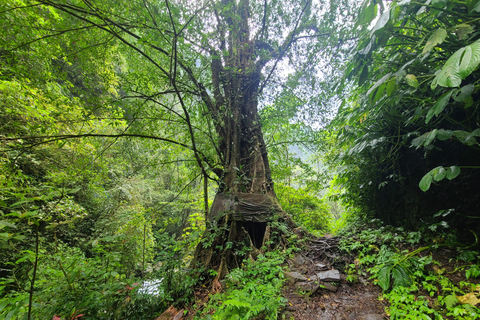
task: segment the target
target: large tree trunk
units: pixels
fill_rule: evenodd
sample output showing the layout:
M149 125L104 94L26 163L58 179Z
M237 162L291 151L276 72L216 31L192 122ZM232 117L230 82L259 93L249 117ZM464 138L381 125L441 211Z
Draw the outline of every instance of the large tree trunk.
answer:
M281 235L275 240L276 244L272 247L272 231L271 222L279 219L285 220L286 216L281 207L274 192L266 146L263 137L257 109L261 70L265 62L258 59L255 41L250 39L248 21L248 1L242 1L236 6L234 0L229 3L239 19L224 18L229 29L227 40L222 43L221 52L228 50L228 54L222 56L214 51L211 68L213 80L215 102L207 103L216 125L216 131L220 138L219 150L221 154L224 169L220 174L220 185L209 214L211 230L207 230L206 237L215 239L209 243L204 240L197 248L194 261L218 272L217 278L223 278L229 269L240 266L242 258L250 257L254 258L261 250L268 250L281 243Z

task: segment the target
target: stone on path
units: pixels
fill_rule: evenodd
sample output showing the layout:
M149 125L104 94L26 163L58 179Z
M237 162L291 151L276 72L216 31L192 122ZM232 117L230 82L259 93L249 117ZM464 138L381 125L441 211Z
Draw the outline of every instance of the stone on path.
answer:
M322 283L322 286L326 287L324 288L330 291L331 292L337 292L338 288L338 287L327 282L323 282L325 283Z
M286 278L293 282L302 281L308 281L308 279L298 272L286 272L283 274L287 277Z
M314 282L312 281L308 282L299 282L295 283L295 287L298 291L302 291L305 292L310 295L316 292L320 286Z
M317 273L317 279L321 281L330 282L334 282L339 281L341 280L341 276L339 271L334 269L332 270L331 270L320 272Z
M315 269L319 270L322 271L320 270L325 270L329 268L325 265L320 263L316 263L318 264L315 264Z
M299 254L295 256L292 260L293 261L295 265L300 266L304 265L307 261L302 255Z

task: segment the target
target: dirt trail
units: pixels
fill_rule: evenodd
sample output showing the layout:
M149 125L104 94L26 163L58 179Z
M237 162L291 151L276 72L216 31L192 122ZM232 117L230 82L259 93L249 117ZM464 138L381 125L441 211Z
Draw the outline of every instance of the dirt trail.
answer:
M389 319L384 314L385 304L378 300L381 289L360 277L358 283L352 284L346 281L346 276L342 271L348 264L353 263L353 258L343 257L339 254L338 246L339 238L331 237L315 238L299 253L292 259L288 261L290 269L285 275L289 280L284 289L284 296L289 300L285 311L286 319L305 320L374 320Z

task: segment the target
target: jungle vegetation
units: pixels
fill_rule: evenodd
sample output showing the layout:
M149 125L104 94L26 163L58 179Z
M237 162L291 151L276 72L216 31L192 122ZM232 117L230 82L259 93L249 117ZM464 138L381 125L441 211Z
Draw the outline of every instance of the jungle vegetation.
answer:
M290 253L297 242L297 226L315 235L338 231L345 224L376 218L388 225L414 231L431 224L458 233L458 241L476 243L480 213L477 182L480 177L479 124L480 2L474 1L335 1L177 0L167 1L7 0L0 3L0 271L0 314L6 319L116 319L153 318L172 305L190 305L195 285L219 286L219 281L252 277L279 278L283 255ZM282 301L279 294L282 283L273 281L265 289L264 301L251 302L263 306L253 313L275 318ZM161 300L150 294L133 295L145 279L161 279ZM232 311L221 306L217 319Z

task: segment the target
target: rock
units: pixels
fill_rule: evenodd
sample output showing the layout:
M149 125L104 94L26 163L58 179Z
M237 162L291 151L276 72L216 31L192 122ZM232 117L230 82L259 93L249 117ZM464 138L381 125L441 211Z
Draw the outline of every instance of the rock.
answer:
M321 285L325 289L331 292L337 292L338 288L338 287L328 282L322 282Z
M307 262L305 258L301 255L297 255L291 260L293 261L295 265L299 266L303 265Z
M384 319L383 315L377 314L368 314L366 315L360 316L359 320L382 320Z
M319 271L322 271L327 269L329 268L325 265L320 263L316 263L318 264L315 264L315 269Z
M350 313L349 314L347 317L348 320L353 320L357 319L357 315L355 311L354 311Z
M295 288L299 291L303 291L310 295L316 292L320 286L314 282L310 281L311 282L299 282L295 283Z
M298 272L285 272L284 274L289 281L294 283L298 281L308 281L308 279Z
M331 282L341 281L341 276L339 271L334 269L332 270L330 270L317 273L317 279L322 281Z

